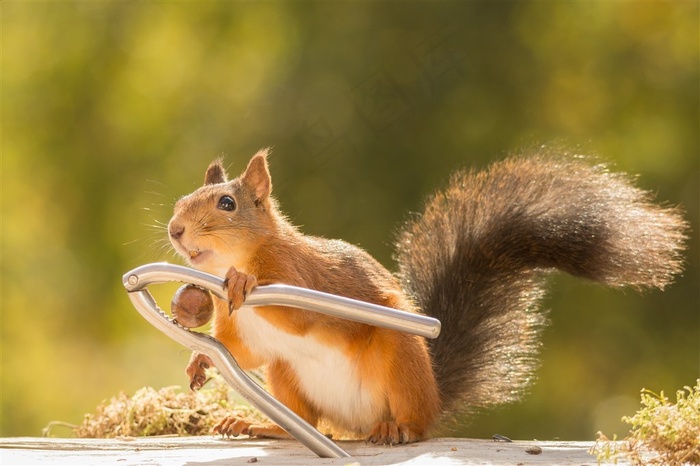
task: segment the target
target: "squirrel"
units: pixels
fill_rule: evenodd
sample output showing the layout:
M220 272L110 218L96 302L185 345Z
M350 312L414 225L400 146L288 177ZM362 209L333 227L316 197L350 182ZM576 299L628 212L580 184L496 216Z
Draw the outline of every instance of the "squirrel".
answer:
M408 443L426 439L461 411L516 401L530 382L536 367L540 333L547 320L539 309L547 274L554 269L613 287L664 288L682 271L687 225L678 208L654 203L651 194L634 186L626 176L575 156L562 157L543 147L534 153L513 155L481 171L460 171L452 176L447 188L427 199L423 213L410 219L399 231L397 245L398 272L391 273L364 250L343 241L305 235L282 214L272 191L267 148L253 155L242 175L230 181L220 158L208 165L203 186L177 201L167 231L174 249L193 267L225 278L228 302L216 297L211 334L225 345L245 371L265 367L267 387L276 398L315 427L321 420L378 444ZM288 307L241 307L253 287L274 283L290 284L435 317L442 322L442 334L434 340ZM213 429L224 436L290 437L281 427L230 416ZM212 360L195 352L187 367L193 391L202 387Z

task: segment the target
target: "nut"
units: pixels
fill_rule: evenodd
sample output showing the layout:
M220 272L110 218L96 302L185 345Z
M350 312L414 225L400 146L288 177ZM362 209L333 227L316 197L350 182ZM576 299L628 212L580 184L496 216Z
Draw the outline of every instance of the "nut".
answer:
M204 325L211 319L214 310L213 301L210 292L192 284L187 284L180 287L174 295L171 304L171 311L174 318L181 326L188 328L196 328Z

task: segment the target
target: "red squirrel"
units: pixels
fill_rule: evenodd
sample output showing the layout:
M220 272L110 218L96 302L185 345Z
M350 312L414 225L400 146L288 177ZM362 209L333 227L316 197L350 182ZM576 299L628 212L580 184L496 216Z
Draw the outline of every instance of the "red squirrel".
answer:
M177 201L168 228L170 242L191 266L224 278L229 302L216 298L212 334L230 350L243 369L265 368L269 390L279 400L315 427L322 420L378 444L396 444L424 440L446 419L463 409L487 407L518 399L535 369L540 335L546 319L538 309L547 273L555 269L614 287L663 288L681 271L686 224L678 210L653 204L650 194L633 186L626 176L574 157L561 157L544 148L537 153L517 156L495 163L482 172L462 171L453 175L447 187L429 198L422 214L404 224L397 241L398 272L393 274L363 250L343 241L303 235L281 212L272 190L266 149L254 155L241 175L230 181L220 159L208 165L203 186ZM283 282L407 311L425 313L442 321L442 334L434 340L288 307L241 307L254 286ZM289 437L280 427L229 417L220 422L214 430L227 436ZM206 379L205 371L212 363L208 357L194 353L187 368L192 390L200 388Z

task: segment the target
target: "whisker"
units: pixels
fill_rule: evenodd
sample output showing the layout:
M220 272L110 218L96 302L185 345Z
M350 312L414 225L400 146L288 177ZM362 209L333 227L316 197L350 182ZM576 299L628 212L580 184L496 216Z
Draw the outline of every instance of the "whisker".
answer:
M150 179L145 179L146 182L155 184L164 188L167 188L167 185L162 182ZM156 192L155 194L159 195L164 197L164 195Z
M155 191L146 191L143 193L147 194L165 198L166 196L163 194L159 192Z
M150 228L154 231L162 232L167 230L167 225L160 223L140 223L140 225L146 227Z
M154 223L153 222L152 226L157 226L162 228L166 228L168 224L167 222L164 222L157 219L151 219Z
M159 209L154 209L150 207L143 207L139 210L141 210L149 212L158 212L161 210ZM165 204L151 204L151 206L156 207L165 207L169 205Z
M169 241L165 238L159 238L153 241L146 251L142 255L141 253L140 259L144 259L147 257L152 258L156 260L162 260L168 256L172 256L175 258L179 257L175 250L172 247Z

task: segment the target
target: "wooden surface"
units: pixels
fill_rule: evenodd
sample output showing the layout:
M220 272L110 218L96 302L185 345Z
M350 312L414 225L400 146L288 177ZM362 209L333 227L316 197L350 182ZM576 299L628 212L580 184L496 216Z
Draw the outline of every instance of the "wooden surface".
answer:
M218 437L151 437L132 439L78 439L0 438L0 462L3 466L16 465L178 465L243 465L247 464L268 465L445 465L597 465L596 458L587 453L593 442L543 442L533 441L508 443L480 440L444 438L403 446L384 446L368 445L363 442L339 442L340 446L353 456L352 458L332 459L319 458L296 441L277 441L241 439L225 440ZM535 445L543 451L537 455L529 454L526 450Z

